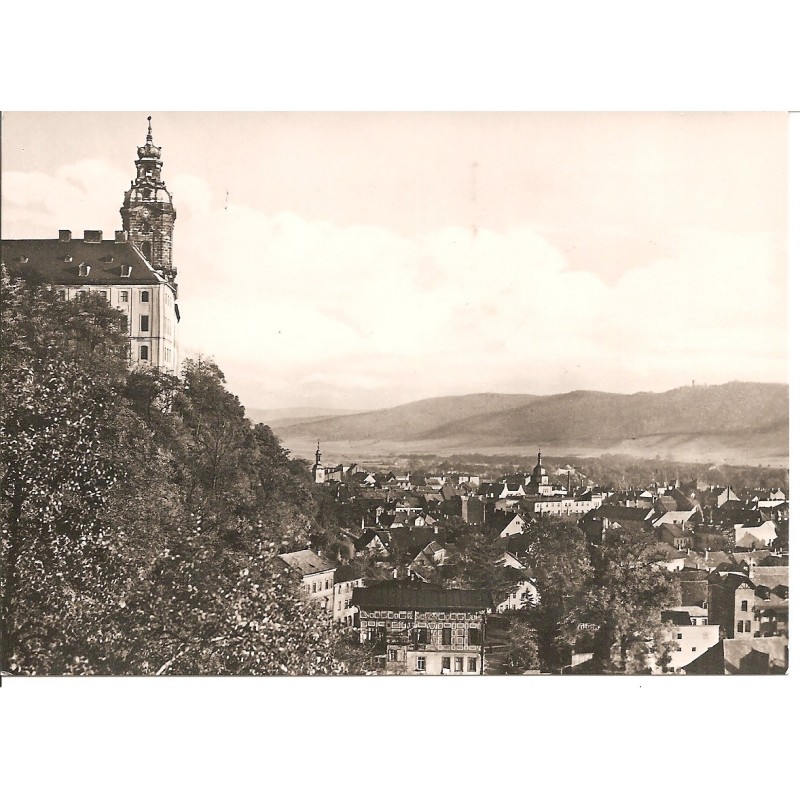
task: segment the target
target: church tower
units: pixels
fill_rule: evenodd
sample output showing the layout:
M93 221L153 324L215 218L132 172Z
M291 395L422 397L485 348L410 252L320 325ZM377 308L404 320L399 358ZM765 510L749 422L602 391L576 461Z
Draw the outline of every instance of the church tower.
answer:
M321 462L321 456L320 443L318 440L317 449L315 455L315 463L312 469L312 474L316 483L320 484L325 482L326 474L325 468Z
M542 464L541 457L541 451L539 451L536 465L533 470L532 474L531 483L535 488L536 492L541 495L551 495L553 487L549 482L549 477L546 470Z
M172 252L173 232L176 215L171 196L161 177L161 148L153 144L151 117L148 115L148 128L145 145L138 147L136 165L137 174L129 190L125 192L123 205L120 211L123 223L123 230L127 233L128 239L136 245L154 269L174 285L177 272L172 263Z

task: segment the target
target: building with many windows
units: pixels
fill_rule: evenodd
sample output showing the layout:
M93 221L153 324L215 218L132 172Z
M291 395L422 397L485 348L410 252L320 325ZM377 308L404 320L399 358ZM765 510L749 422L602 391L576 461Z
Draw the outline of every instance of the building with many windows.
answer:
M6 240L0 241L0 259L11 275L20 277L31 283L48 286L63 299L78 299L91 293L98 293L127 316L131 344L130 361L132 366L154 367L176 374L179 366L178 337L177 271L172 262L172 241L176 214L171 197L161 176L161 148L154 145L149 116L146 143L137 149L136 176L125 195L121 211L123 229L115 232L114 239L104 239L101 230L85 230L83 238L73 237L71 230L59 230L57 238Z
M487 613L492 606L491 594L484 591L441 588L418 580L389 580L368 587L354 589L352 601L358 612L359 639L362 643L371 642L378 667L392 674L445 675L478 675L484 672L484 643Z
M288 553L280 554L278 558L299 577L303 590L312 601L316 601L333 620L334 613L334 601L335 565L312 550L307 549Z

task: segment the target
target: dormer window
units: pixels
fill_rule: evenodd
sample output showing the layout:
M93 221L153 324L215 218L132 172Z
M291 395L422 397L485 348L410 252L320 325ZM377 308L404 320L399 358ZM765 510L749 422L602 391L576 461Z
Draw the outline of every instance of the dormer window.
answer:
M131 275L132 266L128 264L123 264L121 267L120 277L125 278L129 278Z
M63 261L67 263L68 263L72 262L73 258L71 254L67 254L63 256Z
M21 255L19 258L19 262L22 264L27 264L29 260L29 258L25 255Z
M90 273L91 269L91 265L83 261L79 266L79 277L88 277Z

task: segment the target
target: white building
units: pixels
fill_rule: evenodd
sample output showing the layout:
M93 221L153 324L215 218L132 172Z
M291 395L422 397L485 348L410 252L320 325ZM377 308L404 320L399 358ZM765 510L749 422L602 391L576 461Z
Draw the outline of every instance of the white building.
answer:
M176 374L179 366L178 324L180 319L177 302L176 270L172 263L172 238L176 215L170 194L161 178L161 148L153 145L150 125L145 144L137 149L137 176L126 193L121 211L123 230L116 231L113 239L104 240L100 230L85 230L83 239L73 238L71 230L60 230L56 239L3 240L0 244L0 259L12 275L51 288L62 299L79 299L91 293L99 294L127 316L130 341L130 366L154 367Z

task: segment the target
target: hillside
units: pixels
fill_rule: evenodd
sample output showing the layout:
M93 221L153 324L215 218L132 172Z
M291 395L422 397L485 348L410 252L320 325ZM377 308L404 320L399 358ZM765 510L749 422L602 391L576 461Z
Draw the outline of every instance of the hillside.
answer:
M274 427L284 427L301 422L314 422L335 417L344 416L362 412L355 410L318 407L291 407L275 409L248 409L247 416L254 424L264 423Z
M323 440L329 453L333 449L366 455L405 449L446 454L457 452L517 452L541 447L556 453L623 453L668 457L679 455L690 460L723 460L730 463L777 463L788 460L788 386L784 384L734 383L712 386L684 387L661 393L621 394L581 391L549 396L485 394L429 399L379 411L274 426L276 434L292 449L304 453L306 440Z

